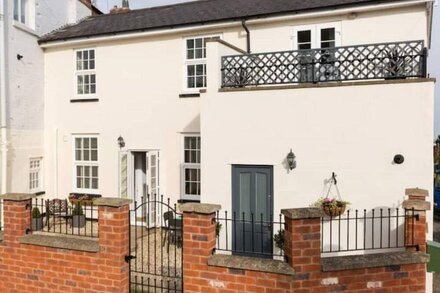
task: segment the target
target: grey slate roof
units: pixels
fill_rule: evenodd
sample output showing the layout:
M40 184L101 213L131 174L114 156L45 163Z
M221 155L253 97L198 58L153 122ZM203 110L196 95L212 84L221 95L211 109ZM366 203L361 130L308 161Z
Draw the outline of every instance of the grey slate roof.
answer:
M135 10L123 13L92 16L87 18L76 24L63 27L40 38L40 43L89 37L150 30L195 25L241 19L248 19L278 15L298 13L306 11L334 9L344 7L371 4L376 4L403 1L401 0L202 0L179 4Z

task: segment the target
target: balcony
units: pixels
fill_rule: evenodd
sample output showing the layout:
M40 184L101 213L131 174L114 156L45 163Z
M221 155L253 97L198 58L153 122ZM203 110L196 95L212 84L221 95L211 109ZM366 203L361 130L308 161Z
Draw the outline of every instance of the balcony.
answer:
M349 46L291 51L265 53L223 56L221 60L222 87L240 87L264 85L271 85L309 83L339 82L346 81L387 79L426 78L427 51L423 41L402 42Z

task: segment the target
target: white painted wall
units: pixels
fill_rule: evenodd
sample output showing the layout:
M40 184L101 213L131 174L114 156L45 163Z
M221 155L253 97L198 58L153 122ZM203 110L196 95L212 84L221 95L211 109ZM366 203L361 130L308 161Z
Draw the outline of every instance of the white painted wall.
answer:
M44 53L37 42L39 36L55 29L69 22L69 15L75 15L77 19L91 14L90 10L76 0L63 1L55 0L35 0L35 14L31 17L35 19L35 24L31 25L34 29L25 26L13 20L13 1L9 1L6 19L8 33L6 51L7 49L8 63L7 76L9 85L7 107L8 133L8 159L7 190L15 192L29 192L29 158L43 157L44 101ZM24 57L20 60L16 59L18 54ZM75 4L73 8L68 5Z
M300 18L293 20L272 23L271 25L265 24L251 24L250 27L252 38L252 52L257 53L283 50L293 48L293 31L295 26L334 22L341 22L341 36L342 46L368 44L416 40L427 40L427 22L426 9L424 5L417 5L417 6L381 11L360 12L355 14L345 14L323 17Z
M122 41L92 41L80 47L96 48L97 68L97 103L70 103L74 92L74 49L78 47L66 44L62 47L46 49L45 88L45 147L47 191L50 196L65 196L72 191L72 148L71 133L100 133L100 179L102 183L99 192L105 196L118 195L118 148L116 140L121 134L126 142L126 149L161 149L161 187L165 195L178 199L180 194L180 166L182 159L182 132L198 132L200 127L199 117L201 112L199 98L181 99L177 96L183 92L184 74L184 37L198 35L221 35L223 39L244 49L246 41L241 24L237 24L234 28L209 30L198 27L192 32L151 37L143 37ZM343 44L370 43L419 39L426 39L424 6L419 5L414 8L397 9L378 12L359 13L355 19L348 20L346 15L263 24L250 24L253 52L293 49L291 35L296 24L336 21L341 20L343 29L342 36ZM212 198L211 190L216 188L215 177L207 178L208 174L203 172L203 199ZM210 121L202 136L203 143L212 139L221 145L235 142L217 140L211 130ZM261 160L271 164L280 163L289 148L279 143L279 158L268 157ZM278 187L289 191L295 182L277 180ZM219 87L215 82L218 72L210 72L208 78L210 86ZM257 133L251 133L250 143L262 143ZM248 156L241 154L236 156L244 162L254 155L251 151ZM332 171L323 168L322 175L316 176L320 181ZM217 189L216 194L228 192L230 187L226 184L226 189ZM314 90L303 90L304 95L314 95ZM212 116L219 117L228 112L219 111ZM303 147L305 152L311 141L305 141ZM209 151L207 160L203 151L204 162L210 162ZM323 187L311 183L310 189ZM341 103L351 103L355 100L340 100ZM365 30L365 22L374 24ZM304 104L304 108L314 109L310 104ZM207 97L215 106L215 98ZM54 173L58 167L58 183ZM58 141L58 151L55 150L55 141ZM273 100L265 98L266 102L270 104ZM246 113L251 118L255 118L252 113ZM366 128L361 119L359 125ZM403 24L409 29L401 30ZM58 139L54 136L58 128ZM357 118L353 115L345 119ZM358 96L361 101L367 98ZM228 54L237 54L230 50ZM55 159L58 152L58 164ZM260 155L253 159L260 160ZM401 25L387 25L397 23Z
M58 0L36 0L36 30L39 35L43 35L69 23L74 23L83 18L91 15L91 11L83 4L77 0L66 0L62 1Z

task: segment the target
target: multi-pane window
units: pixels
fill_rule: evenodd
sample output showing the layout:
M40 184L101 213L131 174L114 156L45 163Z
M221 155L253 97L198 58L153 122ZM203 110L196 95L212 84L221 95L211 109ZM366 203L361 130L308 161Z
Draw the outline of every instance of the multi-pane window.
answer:
M320 31L321 38L320 41L320 47L323 48L332 48L336 46L336 39L335 28L333 27L329 28L322 28Z
M79 50L75 51L76 57L76 95L92 95L96 93L96 83L95 60L95 49L86 49L84 50Z
M194 89L205 88L207 83L206 78L206 42L207 38L200 37L198 38L190 38L186 39L186 85L187 89Z
M29 174L29 188L30 192L36 192L41 191L42 187L42 159L40 158L31 158L30 161L29 165L30 169Z
M14 0L13 14L14 20L23 24L28 25L29 25L29 20L30 8L31 0Z
M294 49L297 50L309 49L324 48L332 48L340 45L341 41L340 28L340 23L329 23L327 24L312 25L300 26L295 28L293 37L294 41Z
M92 192L99 189L98 158L98 137L75 137L75 148L74 155L75 159L74 162L75 176L74 181L76 191Z
M303 30L297 32L297 43L298 41L297 49L301 50L304 49L311 49L312 47L312 31L310 30Z
M184 153L183 172L182 176L183 180L183 197L191 197L191 199L195 199L194 197L200 196L201 192L201 173L200 169L201 147L201 141L200 136L184 136Z

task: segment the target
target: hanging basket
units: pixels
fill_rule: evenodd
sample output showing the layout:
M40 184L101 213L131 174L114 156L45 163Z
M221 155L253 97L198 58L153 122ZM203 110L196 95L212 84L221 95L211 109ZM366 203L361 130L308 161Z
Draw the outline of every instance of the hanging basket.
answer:
M344 202L337 201L336 203L337 204L323 203L321 207L325 214L329 216L330 217L337 217L343 214L345 214L344 213L346 209L346 203Z

